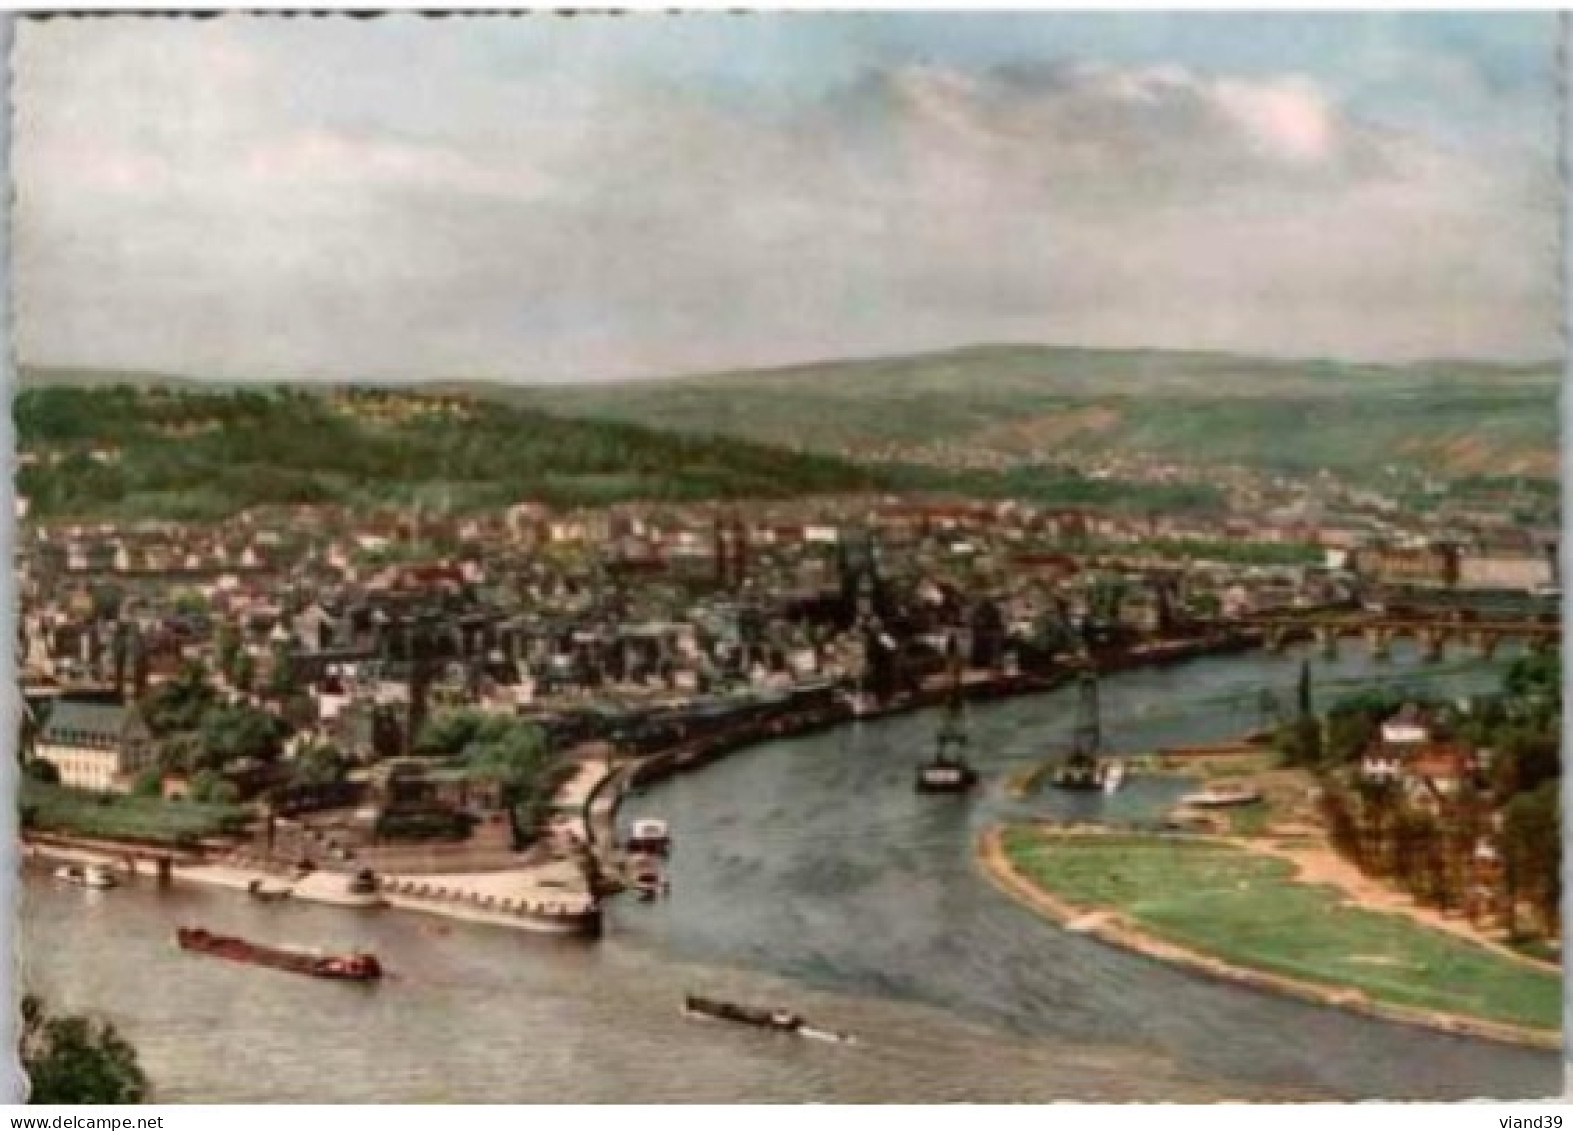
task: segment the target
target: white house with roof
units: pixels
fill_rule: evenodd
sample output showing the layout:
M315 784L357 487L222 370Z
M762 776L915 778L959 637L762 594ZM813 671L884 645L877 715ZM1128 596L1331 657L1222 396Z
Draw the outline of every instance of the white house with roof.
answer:
M137 776L156 764L156 751L151 733L137 708L121 704L60 700L55 703L42 733L35 743L34 758L54 765L64 786L101 792L129 792Z

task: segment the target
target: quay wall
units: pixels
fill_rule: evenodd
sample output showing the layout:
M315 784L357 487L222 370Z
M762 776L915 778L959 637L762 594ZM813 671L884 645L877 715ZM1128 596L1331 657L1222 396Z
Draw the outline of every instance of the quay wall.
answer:
M501 916L514 916L520 918L567 916L579 909L577 904L565 896L561 900L512 898L415 878L402 877L395 879L384 877L379 881L379 892L392 906L409 906L417 910L420 904L453 906Z

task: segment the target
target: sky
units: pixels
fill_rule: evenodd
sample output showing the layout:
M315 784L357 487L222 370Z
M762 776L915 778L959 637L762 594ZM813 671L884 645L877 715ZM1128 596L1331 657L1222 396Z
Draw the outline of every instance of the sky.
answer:
M1560 357L1554 14L719 14L611 17L107 19L21 23L14 58L14 235L18 354L23 363L154 370L229 379L596 381L921 351L987 342L1223 350L1266 355L1381 360Z

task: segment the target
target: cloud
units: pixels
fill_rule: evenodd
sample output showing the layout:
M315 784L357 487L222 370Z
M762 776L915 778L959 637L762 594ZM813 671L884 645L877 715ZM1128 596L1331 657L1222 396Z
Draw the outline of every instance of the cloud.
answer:
M1370 357L1550 355L1558 350L1555 177L1546 155L1482 137L1470 144L1367 114L1311 73L1223 74L1192 65L1044 58L985 64L876 58L832 83L738 101L682 66L681 34L657 27L660 66L624 67L630 48L560 24L530 22L522 40L435 32L380 25L227 21L190 25L24 25L19 39L16 239L21 353L26 360L151 367L212 374L590 379L904 350L999 339ZM542 51L553 42L600 45L587 53Z

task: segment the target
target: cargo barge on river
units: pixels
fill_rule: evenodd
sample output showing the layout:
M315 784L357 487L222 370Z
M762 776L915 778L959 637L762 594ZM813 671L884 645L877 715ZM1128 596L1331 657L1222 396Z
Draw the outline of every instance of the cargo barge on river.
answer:
M345 955L327 955L306 951L261 945L240 938L215 934L201 928L179 928L176 934L176 942L182 950L323 979L362 982L377 981L384 972L375 956L358 952Z
M784 1009L771 1009L737 1004L690 994L685 996L683 1013L688 1016L723 1020L752 1027L836 1043L854 1043L854 1038L849 1035L812 1027L797 1013Z

